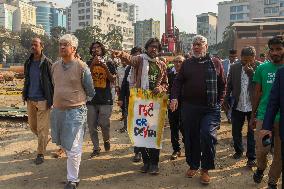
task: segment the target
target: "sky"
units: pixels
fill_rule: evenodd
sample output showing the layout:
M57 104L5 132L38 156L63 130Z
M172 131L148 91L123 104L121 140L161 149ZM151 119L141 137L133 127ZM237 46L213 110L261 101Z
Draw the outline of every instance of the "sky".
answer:
M225 0L173 0L173 8L175 21L175 25L181 30L179 31L184 31L188 33L196 33L196 15L207 12L213 12L217 13L218 9L217 3ZM139 6L139 15L138 20L142 20L152 18L161 22L161 31L164 32L165 8L165 0L119 0L121 1L134 3ZM72 0L50 0L62 5L66 5L66 6L71 4Z

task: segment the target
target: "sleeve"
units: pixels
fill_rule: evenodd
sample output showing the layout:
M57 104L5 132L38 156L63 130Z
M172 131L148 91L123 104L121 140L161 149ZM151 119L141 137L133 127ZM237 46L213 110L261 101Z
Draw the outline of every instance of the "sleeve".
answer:
M126 64L131 66L136 67L142 62L142 60L140 56L132 56L125 52L121 52L119 56L117 57L122 60L120 61Z
M277 73L276 72L276 77L271 90L269 100L267 106L265 115L262 128L266 130L268 130L272 131L275 118L277 113L278 113L280 106L280 74L279 69Z
M218 103L222 104L225 96L226 90L226 78L224 73L224 69L223 66L220 61L216 59L214 62L215 62L215 65L218 65L219 72L217 77L217 81L218 95L217 97Z
M227 80L227 82L226 95L225 100L227 100L228 99L233 89L232 80L232 68L234 67L231 67L230 71L229 69L229 74Z
M162 72L163 75L162 78L160 85L161 86L157 86L162 90L159 91L164 92L166 93L168 89L168 82L167 69L165 64L163 62L162 66L163 64L162 69L163 69Z
M116 75L117 73L117 69L116 68L112 63L108 62L107 65L108 68L111 74Z
M82 84L88 98L88 100L91 100L95 95L95 90L93 84L92 76L89 68L87 67L85 67L83 71L82 82Z

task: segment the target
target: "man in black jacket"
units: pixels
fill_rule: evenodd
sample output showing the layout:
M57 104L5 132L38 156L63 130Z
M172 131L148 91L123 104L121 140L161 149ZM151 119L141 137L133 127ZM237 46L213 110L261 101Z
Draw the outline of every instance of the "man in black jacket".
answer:
M183 138L182 139L183 143L184 141L184 133L182 125L181 114L181 107L179 106L176 111L173 111L173 112L169 109L168 113L168 117L170 126L171 134L171 140L173 151L172 155L171 156L171 160L174 160L181 156L181 154L180 150L181 150L179 142L179 132L181 132ZM174 66L172 69L168 70L168 74L169 88L168 88L170 99L171 97L171 90L174 80L178 73L182 65L182 64L185 60L186 59L182 56L178 56L173 59Z
M119 87L121 88L120 93L118 100L118 105L122 107L122 105L125 112L124 113L125 117L124 118L124 124L123 128L120 129L121 132L123 132L127 130L127 124L128 106L129 102L130 90L128 78L131 71L131 66L127 66L125 70L124 79L123 77L122 85ZM133 162L140 162L142 157L139 147L134 147L134 152L135 154L133 158ZM142 49L139 47L133 47L131 51L131 55L134 56L140 55L142 53Z
M28 122L30 127L32 131L38 138L38 143L37 156L35 160L35 164L39 164L43 163L44 159L44 155L48 141L48 136L50 124L50 108L53 103L53 87L51 73L51 67L52 65L51 60L46 57L42 52L44 47L42 42L40 38L35 38L32 40L31 55L25 63L24 67L25 79L23 91L23 100L27 102Z

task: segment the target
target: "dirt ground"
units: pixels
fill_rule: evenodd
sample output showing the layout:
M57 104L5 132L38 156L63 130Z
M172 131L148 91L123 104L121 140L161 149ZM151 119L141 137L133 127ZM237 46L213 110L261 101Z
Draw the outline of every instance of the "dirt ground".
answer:
M80 169L80 176L81 180L79 188L82 189L96 188L105 189L138 189L142 188L167 189L174 189L191 188L196 189L201 188L228 189L243 189L266 188L267 184L267 170L263 183L259 185L254 184L252 177L253 172L245 166L246 162L245 157L238 161L232 159L233 151L231 144L231 126L223 122L218 134L219 141L217 146L216 169L211 171L212 183L208 186L202 186L199 182L199 178L186 178L185 173L188 168L184 156L175 161L169 160L172 152L170 140L170 128L166 126L164 134L163 147L160 158L160 175L156 176L139 173L138 171L142 164L140 163L133 163L131 159L133 155L133 149L126 133L120 133L119 130L122 126L122 122L118 121L119 115L116 108L112 117L111 126L111 133L112 137L111 142L111 151L107 153L102 152L100 156L94 159L88 158L92 150L92 146L88 132L85 138L83 149L82 163ZM44 163L38 166L33 163L36 153L37 142L36 138L30 131L26 122L18 118L15 120L0 119L0 188L3 189L63 189L66 178L66 158L59 159L55 159L50 155L58 148L53 144L49 143Z

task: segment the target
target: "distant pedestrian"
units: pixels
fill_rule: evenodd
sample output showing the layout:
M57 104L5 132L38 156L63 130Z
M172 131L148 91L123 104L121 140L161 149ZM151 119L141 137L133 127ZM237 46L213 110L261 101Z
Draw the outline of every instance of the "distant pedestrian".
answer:
M170 125L171 135L171 140L173 151L172 155L171 156L171 160L174 160L181 156L181 150L179 140L180 137L179 136L180 132L182 135L182 140L184 144L184 129L182 125L181 111L181 107L179 106L176 111L171 111L169 107L168 113L168 117ZM183 56L178 56L173 59L174 67L168 71L168 77L169 85L168 92L171 99L172 93L171 91L174 80L178 74L185 59ZM179 97L179 103L181 99Z

